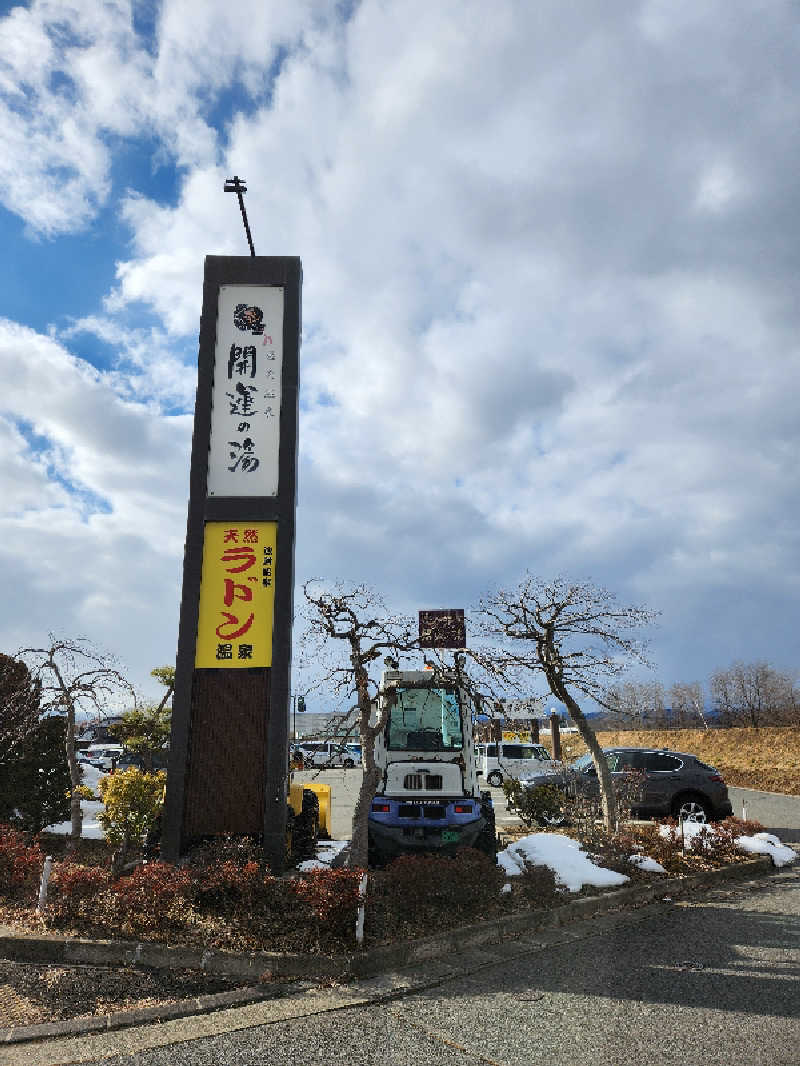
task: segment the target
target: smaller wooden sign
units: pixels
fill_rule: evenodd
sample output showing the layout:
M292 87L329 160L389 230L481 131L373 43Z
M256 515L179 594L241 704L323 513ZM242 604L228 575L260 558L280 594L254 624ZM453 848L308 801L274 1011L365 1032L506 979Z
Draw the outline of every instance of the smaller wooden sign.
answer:
M419 612L419 639L421 648L453 648L457 649L466 648L466 632L465 615L463 609L446 609L444 610L428 610Z

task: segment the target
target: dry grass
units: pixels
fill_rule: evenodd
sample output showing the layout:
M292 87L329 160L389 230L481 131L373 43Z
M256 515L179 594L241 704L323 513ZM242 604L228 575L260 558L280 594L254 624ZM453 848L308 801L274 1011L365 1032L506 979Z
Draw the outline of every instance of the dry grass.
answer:
M621 744L634 747L666 748L693 754L712 765L722 773L728 785L800 796L800 727L790 727L702 729L600 732L597 737L603 747ZM583 753L587 748L576 734L564 734L562 738L563 758L570 760Z

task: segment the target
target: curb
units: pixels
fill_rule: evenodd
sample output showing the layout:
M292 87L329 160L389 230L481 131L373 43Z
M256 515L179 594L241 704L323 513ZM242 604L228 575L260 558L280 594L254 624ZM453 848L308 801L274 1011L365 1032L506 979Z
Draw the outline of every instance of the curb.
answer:
M575 899L551 910L533 910L477 923L428 937L369 949L356 955L318 956L269 953L241 954L195 950L127 941L94 941L55 937L30 937L6 935L0 930L0 957L18 961L121 966L133 965L157 969L193 969L211 973L248 977L257 982L264 975L312 979L327 978L351 979L368 978L421 962L455 955L537 930L552 929L611 912L640 907L660 899L669 903L700 888L712 888L728 881L744 880L776 870L769 857L761 857L687 877L675 877ZM196 997L163 1005L22 1027L0 1028L0 1046L101 1032L206 1013L284 996L287 989L250 987Z
M32 1042L57 1037L77 1036L178 1019L212 1012L221 1009L244 1006L256 1002L278 997L283 993L252 988L245 988L226 992L201 996L152 1007L131 1009L108 1014L5 1029L0 1028L0 1046Z

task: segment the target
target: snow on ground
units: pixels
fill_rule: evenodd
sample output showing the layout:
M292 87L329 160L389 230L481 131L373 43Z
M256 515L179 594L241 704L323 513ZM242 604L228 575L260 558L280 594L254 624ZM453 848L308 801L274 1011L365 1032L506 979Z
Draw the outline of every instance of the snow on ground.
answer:
M585 884L601 887L620 885L630 880L626 875L601 868L592 862L575 840L560 834L536 833L520 839L498 854L498 862L510 877L523 873L525 863L548 866L554 872L557 882L572 892L578 892Z
M737 839L737 846L742 850L748 853L769 855L776 867L781 867L796 861L797 853L791 848L783 844L775 835L763 831L750 837L741 837Z
M350 842L349 840L319 840L317 850L317 858L312 860L307 860L299 864L298 869L301 871L330 868L334 859Z
M777 836L766 832L761 832L751 836L741 836L737 838L736 843L739 849L746 853L768 855L776 867L782 867L796 861L797 853L791 848L783 844ZM683 825L684 838L689 842L699 833L704 830L714 833L714 825L685 821ZM670 836L673 830L667 826L661 826L660 831L663 836Z
M648 872L663 873L667 872L663 866L653 859L647 856L637 854L630 856L629 861L640 869Z

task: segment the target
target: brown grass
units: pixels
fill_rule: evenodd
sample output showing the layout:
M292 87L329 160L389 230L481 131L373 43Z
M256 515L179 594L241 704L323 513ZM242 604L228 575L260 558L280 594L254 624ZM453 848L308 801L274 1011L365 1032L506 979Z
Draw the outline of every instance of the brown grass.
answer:
M720 771L729 785L800 796L800 727L701 729L602 732L597 735L602 746L625 745L635 747L665 748L694 754ZM562 734L563 757L569 761L587 750L581 739L574 734Z

